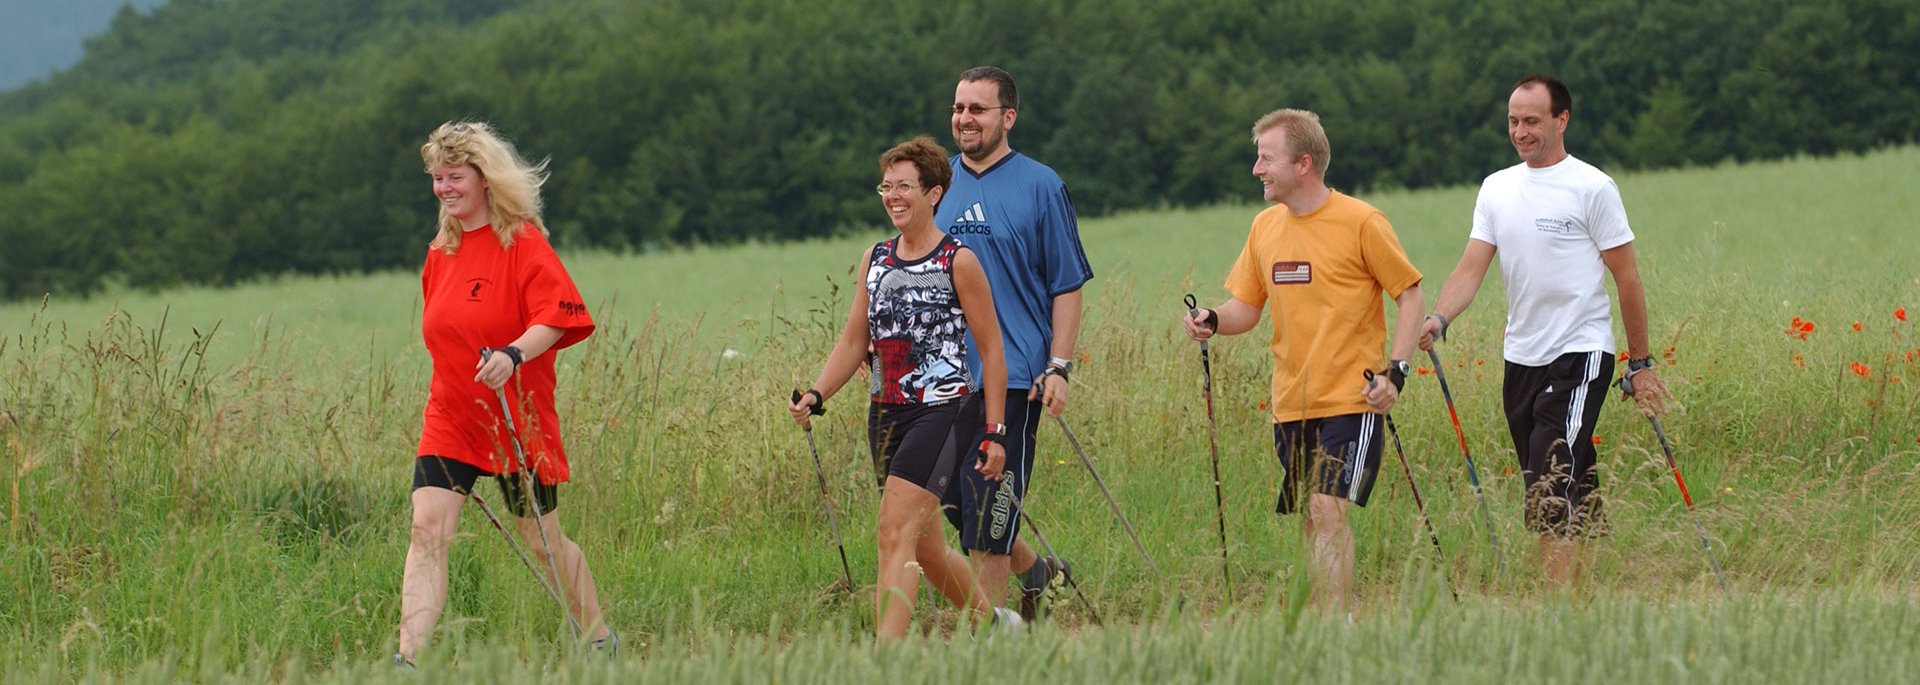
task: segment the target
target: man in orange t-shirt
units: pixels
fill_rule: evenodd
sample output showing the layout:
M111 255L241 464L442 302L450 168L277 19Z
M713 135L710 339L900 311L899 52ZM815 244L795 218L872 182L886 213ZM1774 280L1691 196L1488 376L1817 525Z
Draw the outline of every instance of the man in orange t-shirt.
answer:
M1298 511L1301 486L1310 488L1305 529L1316 579L1314 601L1326 613L1348 612L1354 548L1346 516L1347 503L1365 506L1378 469L1382 438L1381 416L1397 401L1423 314L1420 272L1411 265L1384 215L1371 205L1326 187L1323 177L1330 157L1327 137L1315 113L1284 108L1262 117L1252 128L1258 156L1251 172L1262 181L1265 200L1277 203L1254 218L1247 242L1225 282L1231 298L1214 309L1200 309L1182 321L1193 340L1249 332L1260 322L1262 305L1271 304L1274 314L1272 399L1276 451L1286 471L1276 510L1282 515ZM1387 342L1382 294L1392 297L1398 306L1394 342L1384 382L1367 385L1363 374L1377 366Z

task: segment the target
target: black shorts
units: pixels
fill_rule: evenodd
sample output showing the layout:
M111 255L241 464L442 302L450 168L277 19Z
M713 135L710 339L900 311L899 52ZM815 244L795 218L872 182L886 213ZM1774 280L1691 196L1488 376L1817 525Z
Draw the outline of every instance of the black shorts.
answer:
M477 467L447 457L429 455L416 458L412 488L435 487L450 490L463 495L470 494L479 477L488 473ZM542 513L552 513L557 507L557 484L540 484L537 479L521 478L522 471L509 474L498 474L493 476L503 494L507 508L517 517L528 517L524 494L524 482L534 484L535 499Z
M961 547L968 550L982 550L992 554L1011 554L1020 526L1020 504L1026 500L1034 465L1034 445L1038 426L1045 415L1044 405L1038 401L1028 401L1026 389L1009 389L1005 405L1005 422L1008 428L1005 444L1006 460L1002 480L989 481L973 467L979 458L978 447L985 434L984 418L971 426L968 455L961 466L957 487L949 489L943 501L943 510L958 533Z
M868 432L870 448L882 488L887 476L898 477L941 497L949 487L960 463L966 462L971 450L965 441L981 422L980 403L969 397L930 405L917 404L895 405L873 402L869 404Z
M1530 530L1568 537L1605 535L1606 527L1598 488L1597 455L1592 439L1594 427L1607 393L1615 362L1612 354L1604 351L1566 353L1539 368L1508 362L1505 367L1504 407L1525 486L1525 523Z
M1301 511L1300 491L1305 483L1311 492L1347 499L1360 507L1366 505L1378 471L1383 433L1381 415L1369 412L1274 424L1275 451L1285 472L1275 511L1283 515Z

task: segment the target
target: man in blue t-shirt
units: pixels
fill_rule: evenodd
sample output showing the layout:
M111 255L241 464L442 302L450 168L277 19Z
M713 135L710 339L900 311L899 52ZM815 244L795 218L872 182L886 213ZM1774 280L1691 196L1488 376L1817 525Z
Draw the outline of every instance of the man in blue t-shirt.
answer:
M1036 617L1041 596L1057 574L1067 574L1066 563L1056 558L1041 559L1018 535L1021 502L1025 501L1035 461L1032 447L1043 408L1056 417L1065 409L1082 306L1080 289L1093 275L1079 240L1075 212L1064 183L1052 169L1011 149L1006 137L1016 120L1019 104L1015 82L1004 69L984 65L961 73L952 107L952 133L960 153L952 158L953 180L936 213L936 224L974 251L985 269L994 299L1006 351L1008 397L1005 426L989 427L1006 433L1007 464L1001 481L988 481L972 469L963 469L963 483L948 490L943 504L993 605L1001 605L1009 576L1018 570L1022 581L1021 615L1030 621ZM969 366L978 382L980 362L969 345Z

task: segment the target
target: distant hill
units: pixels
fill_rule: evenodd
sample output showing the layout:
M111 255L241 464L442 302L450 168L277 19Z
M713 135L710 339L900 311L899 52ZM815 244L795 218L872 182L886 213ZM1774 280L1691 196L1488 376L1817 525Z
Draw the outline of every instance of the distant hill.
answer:
M0 91L5 91L48 76L57 70L71 66L82 57L85 38L104 32L117 12L124 7L145 10L163 4L167 0L0 0Z
M1559 74L1574 90L1571 151L1610 171L1840 153L1920 141L1920 89L1897 86L1920 74L1920 1L1890 0L1594 0L1568 5L1520 0L959 0L934 5L781 0L173 0L148 12L118 12L71 69L0 96L0 300L89 291L111 281L138 287L233 283L283 272L354 272L418 265L434 209L416 152L426 132L443 120L489 119L534 159L551 158L545 210L557 244L633 251L678 244L811 238L873 225L875 157L890 144L919 133L948 141L954 80L964 68L993 63L1010 69L1021 90L1012 146L1058 170L1082 215L1249 199L1250 123L1280 106L1318 111L1333 145L1328 182L1350 191L1472 183L1515 160L1503 127L1504 102L1515 79L1532 71Z

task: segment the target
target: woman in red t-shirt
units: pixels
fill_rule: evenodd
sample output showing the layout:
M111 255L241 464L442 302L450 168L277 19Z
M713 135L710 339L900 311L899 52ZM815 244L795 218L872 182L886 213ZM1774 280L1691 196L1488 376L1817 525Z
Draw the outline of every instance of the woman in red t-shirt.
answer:
M546 177L545 164L529 165L483 122L446 123L434 130L420 152L440 206L437 234L429 247L422 273L422 336L432 359L432 374L413 476L411 541L404 566L397 665L409 665L432 631L446 602L449 547L462 508L480 475L493 475L542 576L555 567L571 616L592 633L594 648L615 649L617 641L604 622L593 578L580 548L561 532L557 515L557 486L569 473L554 402L555 370L553 352L585 339L595 328L578 291L547 240L538 191ZM516 427L526 463L522 466L508 426ZM541 515L536 519L526 506L529 489ZM501 415L501 390L512 416Z

